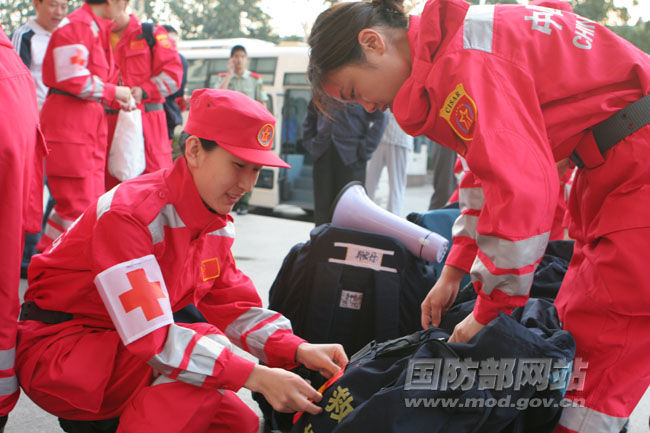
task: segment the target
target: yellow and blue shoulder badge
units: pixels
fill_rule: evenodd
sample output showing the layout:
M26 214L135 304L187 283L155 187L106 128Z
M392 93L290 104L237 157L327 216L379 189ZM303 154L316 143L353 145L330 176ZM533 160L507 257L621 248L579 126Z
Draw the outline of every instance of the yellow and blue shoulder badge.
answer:
M467 94L461 82L447 97L440 112L440 116L446 120L458 137L465 141L472 140L478 113L476 107L474 100Z

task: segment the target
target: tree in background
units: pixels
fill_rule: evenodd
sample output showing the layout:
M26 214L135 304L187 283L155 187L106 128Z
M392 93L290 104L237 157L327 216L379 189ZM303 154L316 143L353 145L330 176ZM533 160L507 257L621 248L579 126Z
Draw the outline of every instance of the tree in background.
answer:
M245 37L277 41L278 37L274 33L269 23L271 18L259 7L259 0L167 0L163 1L131 0L130 5L141 20L165 23L170 22L179 22L184 39L199 39ZM8 35L26 21L28 17L35 14L32 4L32 0L0 0L0 22ZM84 0L69 0L69 11L73 10L82 4Z
M172 0L168 2L172 14L178 18L184 39L198 39L221 38L246 37L270 40L274 41L278 39L269 24L270 18L259 6L259 0L196 0L192 1Z
M184 39L199 39L245 37L263 39L277 42L279 39L270 26L270 17L260 8L258 0L131 0L131 5L142 21L167 22L179 22ZM570 0L575 12L599 23L603 23L619 35L627 39L646 52L650 54L650 22L639 21L633 25L629 25L630 14L625 7L616 7L613 0ZM10 33L34 13L31 0L0 0L0 21L6 33ZM405 0L404 5L407 11L415 10L425 0ZM517 0L485 0L486 4L505 3L517 3ZM83 0L70 0L70 11L79 6ZM341 0L324 0L324 4L331 5ZM481 0L468 0L475 5ZM635 5L639 5L639 0L634 0Z
M35 15L35 12L32 0L0 0L0 22L6 34L9 35L16 29L26 22L29 17ZM83 0L69 0L69 11L73 10L82 4Z

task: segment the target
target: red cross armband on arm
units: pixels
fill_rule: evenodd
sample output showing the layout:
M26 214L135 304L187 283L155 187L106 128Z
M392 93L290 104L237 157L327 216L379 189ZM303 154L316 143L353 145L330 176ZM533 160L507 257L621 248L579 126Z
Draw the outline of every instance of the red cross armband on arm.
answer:
M117 264L103 271L96 276L94 281L100 295L122 341L126 345L160 328L173 323L172 311L168 294L158 262L152 254L140 258Z

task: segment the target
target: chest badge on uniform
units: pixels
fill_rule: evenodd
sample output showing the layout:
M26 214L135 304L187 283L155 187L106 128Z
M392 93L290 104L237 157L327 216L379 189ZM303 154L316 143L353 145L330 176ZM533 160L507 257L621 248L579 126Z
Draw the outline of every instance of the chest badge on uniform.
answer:
M131 41L129 46L130 50L145 50L147 47L146 41L142 39L136 39L138 40L133 40Z
M201 265L201 273L203 281L206 281L212 279L218 278L220 275L220 265L218 260L215 256L215 258L204 260Z
M477 117L477 109L474 101L466 92L461 82L447 97L440 112L440 116L447 121L457 136L463 140L468 141L472 140Z
M274 129L273 125L269 124L264 124L260 129L257 136L258 141L263 147L267 147L271 144L273 137L274 133Z

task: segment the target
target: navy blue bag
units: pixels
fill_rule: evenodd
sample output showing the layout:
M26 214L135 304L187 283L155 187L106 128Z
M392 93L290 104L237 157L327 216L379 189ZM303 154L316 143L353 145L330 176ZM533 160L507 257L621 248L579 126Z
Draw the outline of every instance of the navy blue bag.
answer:
M569 332L561 330L556 310L546 299L530 299L525 307L516 308L510 316L501 314L466 344L446 343L450 329L432 328L383 343L373 342L352 357L343 375L325 389L320 404L324 411L317 415L302 414L291 431L295 433L421 432L488 433L535 433L552 432L561 414L561 400L570 377L571 361L575 352L575 343ZM494 360L510 362L513 381L498 386L489 382L491 369L480 370L486 365L494 367ZM547 362L551 367L537 375L535 380L523 374L523 380L514 381L520 366L531 366L530 362ZM458 376L440 374L447 360ZM473 308L473 301L457 306L467 313ZM431 366L434 360L441 362L437 369L419 370L422 366ZM453 328L455 322L447 324Z
M372 340L383 341L414 332L421 328L419 312L421 303L439 276L431 264L414 256L396 239L382 235L335 227L325 224L312 229L309 241L295 245L286 256L269 293L269 308L286 316L291 322L294 333L313 343L341 343L348 354L354 353ZM289 431L292 415L275 412L262 395L254 393L253 398L258 402L267 426L272 430ZM325 377L299 366L294 372L310 380L316 389L325 382Z

